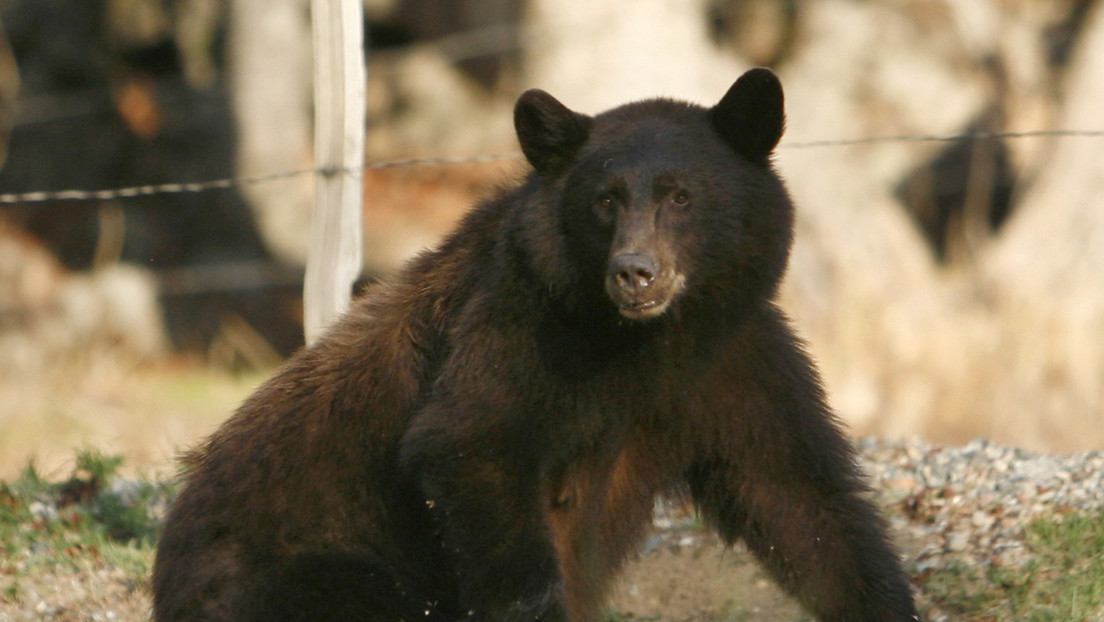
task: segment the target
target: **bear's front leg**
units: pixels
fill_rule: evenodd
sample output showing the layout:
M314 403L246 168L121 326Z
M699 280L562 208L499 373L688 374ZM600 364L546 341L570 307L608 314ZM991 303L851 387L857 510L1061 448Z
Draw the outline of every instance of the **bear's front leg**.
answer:
M401 459L404 471L419 488L437 531L442 549L442 563L452 564L461 609L471 621L561 622L567 619L563 583L558 562L542 512L539 450L530 434L500 426L467 426L457 412L472 412L453 406L448 416L432 406L419 414L412 429L404 436Z
M698 507L729 543L742 539L783 587L795 596L823 622L904 622L917 619L908 581L889 542L884 523L870 501L851 446L837 426L828 407L815 370L782 321L767 316L728 350L731 355L702 386L699 418L695 422L698 449L686 477Z
M771 474L755 469L745 469L726 461L713 460L698 463L691 472L692 486L698 505L730 545L740 538L786 591L792 594L822 622L905 622L918 620L906 578L888 542L873 507L856 492L828 491L819 477L793 477L771 478Z

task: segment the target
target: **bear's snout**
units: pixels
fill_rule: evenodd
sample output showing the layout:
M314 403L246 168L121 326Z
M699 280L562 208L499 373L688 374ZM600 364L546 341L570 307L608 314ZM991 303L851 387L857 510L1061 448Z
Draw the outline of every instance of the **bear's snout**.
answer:
M636 252L638 253L624 253L616 256L610 263L610 273L608 277L614 280L618 289L633 296L638 296L644 293L654 282L657 270L654 260L649 254Z
M660 268L654 255L644 252L626 252L615 255L610 260L606 277L606 291L612 301L617 305L621 315L629 319L642 320L660 315L666 310L681 288L682 280L673 270Z

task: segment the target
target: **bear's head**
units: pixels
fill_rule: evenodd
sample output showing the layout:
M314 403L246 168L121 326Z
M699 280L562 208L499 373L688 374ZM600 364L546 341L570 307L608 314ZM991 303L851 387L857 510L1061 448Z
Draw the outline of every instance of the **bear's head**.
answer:
M770 156L784 130L783 95L778 79L767 69L752 69L739 78L715 106L708 108L660 98L628 104L592 117L572 111L544 91L530 89L519 98L515 110L515 125L522 150L534 169L529 183L536 186L522 232L535 269L567 305L597 320L604 308L634 322L699 310L709 313L734 313L771 299L784 272L792 237L793 207L783 185L771 167Z

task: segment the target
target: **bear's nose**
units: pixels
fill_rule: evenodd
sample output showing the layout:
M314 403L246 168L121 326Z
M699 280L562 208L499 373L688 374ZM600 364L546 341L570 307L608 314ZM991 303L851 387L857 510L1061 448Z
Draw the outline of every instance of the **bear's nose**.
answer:
M649 287L654 280L657 270L653 258L647 253L636 252L619 254L613 258L610 264L610 272L619 288L628 292L639 292Z

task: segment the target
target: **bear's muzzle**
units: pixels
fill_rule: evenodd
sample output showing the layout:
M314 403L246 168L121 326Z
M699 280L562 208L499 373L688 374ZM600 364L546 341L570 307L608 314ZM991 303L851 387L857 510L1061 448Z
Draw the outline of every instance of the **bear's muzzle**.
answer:
M659 316L665 312L683 287L685 279L673 269L664 269L658 266L656 260L651 254L644 252L626 252L615 255L609 262L605 285L606 291L610 298L617 306L621 315L632 320L644 320Z

